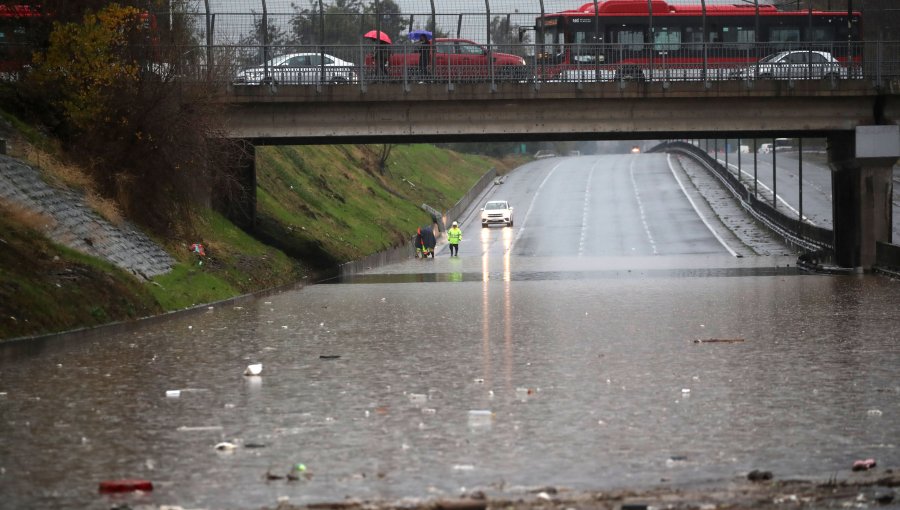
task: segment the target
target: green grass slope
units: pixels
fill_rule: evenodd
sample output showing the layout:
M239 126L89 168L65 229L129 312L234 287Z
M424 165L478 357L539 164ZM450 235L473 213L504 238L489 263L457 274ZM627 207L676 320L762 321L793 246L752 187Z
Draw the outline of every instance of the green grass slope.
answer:
M430 215L419 207L424 203L443 211L449 208L491 167L506 170L504 163L485 157L457 153L427 145L394 145L383 173L378 167L376 151L382 146L347 146L257 147L258 201L258 223L255 233L246 233L214 211L201 211L193 220L192 231L200 233L189 240L178 234L159 240L177 261L173 271L145 283L108 263L54 244L41 234L34 220L18 208L8 209L0 202L0 339L46 334L131 319L189 307L293 283L320 271L408 241L417 226L430 222ZM207 256L201 260L187 248L196 241L205 244Z
M258 206L259 235L277 245L293 256L301 258L319 268L326 268L395 246L408 240L417 226L430 222L430 215L419 207L424 204L443 211L454 205L483 174L500 163L487 157L453 152L428 145L398 145L393 147L385 169L380 171L373 150L380 150L381 146L336 146L289 146L261 147L257 149Z
M27 221L23 221L22 211L0 202L0 339L37 335L51 332L88 327L161 313L163 309L146 290L142 283L128 273L104 261L80 253L50 241Z

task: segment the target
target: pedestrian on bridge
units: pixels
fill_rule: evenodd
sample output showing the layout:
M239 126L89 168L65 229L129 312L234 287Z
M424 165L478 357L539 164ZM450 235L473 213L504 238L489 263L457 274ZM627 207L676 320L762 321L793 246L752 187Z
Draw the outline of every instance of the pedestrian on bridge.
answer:
M450 257L457 256L458 258L458 246L462 239L462 233L458 225L458 221L453 221L451 228L447 232L447 236L450 249Z
M419 57L419 73L420 79L424 80L428 77L429 73L431 54L431 42L429 38L424 32L419 35L418 49Z

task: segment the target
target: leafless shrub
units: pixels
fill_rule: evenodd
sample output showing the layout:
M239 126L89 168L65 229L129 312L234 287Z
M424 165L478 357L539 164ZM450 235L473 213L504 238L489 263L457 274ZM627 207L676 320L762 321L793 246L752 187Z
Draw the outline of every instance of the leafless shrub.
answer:
M87 192L93 191L95 187L94 181L86 171L75 165L63 162L51 154L37 147L28 144L24 149L25 155L25 160L31 165L42 170L49 179L57 182L63 185L81 190Z
M0 212L10 223L21 225L28 229L38 232L45 232L51 229L56 225L56 221L51 217L38 211L30 209L19 203L4 198L0 198Z
M116 201L111 199L105 198L93 192L90 192L85 195L85 202L90 208L98 213L102 217L114 225L119 226L123 225L125 220L119 207Z

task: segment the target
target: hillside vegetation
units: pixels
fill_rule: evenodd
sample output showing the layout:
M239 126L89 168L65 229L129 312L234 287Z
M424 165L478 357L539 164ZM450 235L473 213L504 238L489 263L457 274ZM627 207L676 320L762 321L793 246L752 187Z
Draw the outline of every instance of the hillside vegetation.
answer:
M11 155L38 169L46 183L76 191L83 199L60 210L38 205L43 213L70 220L89 206L102 219L92 225L136 225L175 259L174 269L143 283L122 270L63 248L64 235L47 226L57 220L41 217L13 200L16 185L0 174L0 203L3 219L0 224L0 338L14 338L94 325L188 307L317 277L337 265L407 241L416 227L431 220L420 207L423 203L440 210L451 207L497 161L422 145L256 147L257 189L245 189L240 161L248 153L243 142L230 139L223 131L217 83L226 77L211 72L204 81L183 88L178 66L192 66L182 48L196 42L189 17L173 16L164 44L145 44L154 37L143 15L144 2L122 2L53 2L53 22L34 32L29 63L0 83L0 137L8 139ZM252 192L257 196L257 221L244 232L227 219L242 195ZM95 246L95 234L81 230L72 246ZM197 242L206 248L202 258L189 250ZM36 178L29 169L17 166L32 183ZM184 4L175 2L179 14Z
M1 202L0 245L0 338L6 339L54 332L124 320L197 305L317 277L341 263L407 242L416 226L430 222L430 215L419 207L424 203L441 210L449 208L489 169L503 163L485 157L461 154L427 145L394 146L383 174L372 166L372 146L346 146L259 147L257 151L258 195L258 224L255 232L244 232L214 210L199 208L163 238L156 234L157 241L178 261L172 272L143 283L115 266L65 248L43 236L44 220L8 201ZM202 259L188 250L192 243L203 243L207 254ZM47 180L59 184L61 179L52 175L53 165L40 168Z

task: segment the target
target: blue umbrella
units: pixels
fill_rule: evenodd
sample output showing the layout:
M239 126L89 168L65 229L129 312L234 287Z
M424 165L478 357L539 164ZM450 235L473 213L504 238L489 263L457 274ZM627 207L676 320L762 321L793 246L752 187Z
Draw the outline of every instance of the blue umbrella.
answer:
M409 32L408 36L411 41L418 41L423 34L426 38L430 41L432 40L433 36L432 32L425 30L415 30L410 32Z

